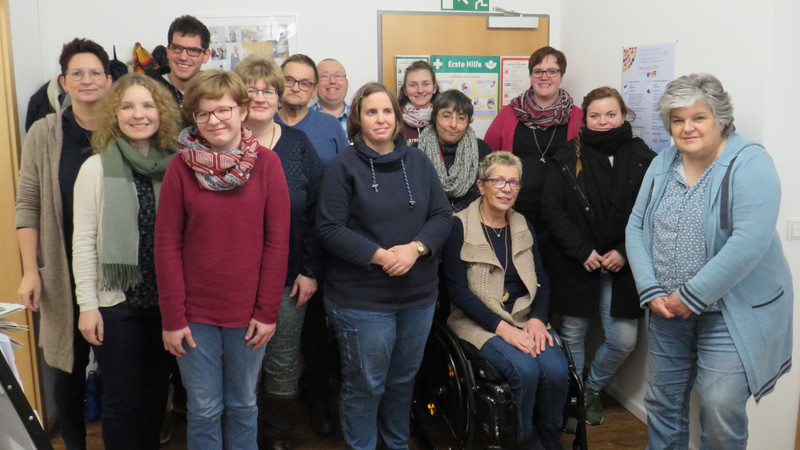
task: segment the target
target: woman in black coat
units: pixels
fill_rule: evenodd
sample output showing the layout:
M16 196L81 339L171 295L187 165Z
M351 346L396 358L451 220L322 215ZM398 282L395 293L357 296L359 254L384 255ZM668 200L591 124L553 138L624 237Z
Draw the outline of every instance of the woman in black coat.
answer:
M584 126L578 135L553 156L557 164L548 171L542 198L542 216L551 233L545 254L552 290L552 309L561 314L560 335L569 344L580 377L584 366L584 342L590 318L601 317L605 339L597 351L586 381L585 391L588 423L597 426L604 421L598 393L634 349L637 335L637 318L642 316L633 277L625 256L625 228L645 172L655 155L640 138L633 137L630 123L624 119L630 113L619 93L614 88L602 87L591 91L583 100Z

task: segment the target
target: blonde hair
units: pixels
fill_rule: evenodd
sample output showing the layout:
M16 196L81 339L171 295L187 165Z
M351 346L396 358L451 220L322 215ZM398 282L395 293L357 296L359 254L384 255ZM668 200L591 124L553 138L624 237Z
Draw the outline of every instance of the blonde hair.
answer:
M125 75L113 83L109 91L102 100L96 131L93 132L91 143L95 152L99 153L120 137L126 137L120 129L117 114L119 106L126 91L131 87L136 85L141 86L148 90L152 96L159 115L159 128L151 139L153 146L160 150L175 150L178 136L181 130L181 114L171 93L157 81L145 75L134 73Z
M275 63L273 59L263 53L256 53L248 56L238 63L234 68L234 72L240 76L245 84L262 80L276 90L279 97L283 94L285 86L284 76L280 67Z

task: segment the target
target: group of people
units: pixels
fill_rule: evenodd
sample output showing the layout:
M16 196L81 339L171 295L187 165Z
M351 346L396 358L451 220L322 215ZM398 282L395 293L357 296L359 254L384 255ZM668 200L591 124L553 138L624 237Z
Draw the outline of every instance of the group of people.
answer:
M702 74L683 76L667 85L658 112L676 143L656 156L630 127L632 114L615 88L601 87L588 92L579 108L560 85L568 65L564 53L547 46L532 53L529 64L531 86L500 111L482 141L472 130L473 102L458 90L439 91L433 68L421 60L408 67L398 96L379 83L366 83L345 103L348 86L345 68L333 58L315 62L301 53L288 57L280 67L267 56L252 52L230 72L199 69L209 57L209 30L192 16L176 18L168 33L168 72L126 75L111 84L106 51L92 40L74 39L62 50L60 83L72 104L34 123L24 143L17 208L17 228L24 269L19 301L41 314L40 342L48 365L55 367L58 420L67 448L85 448L82 406L85 367L93 347L104 384L102 430L107 449L157 449L174 360L187 396L187 446L192 449L253 448L287 449L293 399L303 393L314 431L331 435L330 376L341 365L340 420L347 449L408 448L411 395L438 300L445 296L451 306L447 322L468 352L489 361L508 379L515 400L517 444L522 449L558 448L562 429L576 428L575 419L561 423L568 382L567 361L552 336L557 332L571 349L580 376L586 366L587 423L603 423L599 393L636 346L638 321L648 309L650 369L646 401L651 448L687 447L689 395L696 378L701 401L702 446L744 449L747 439L746 400L768 394L791 363L792 280L775 230L780 192L778 176L764 148L734 133L732 102L716 78ZM585 360L584 343L591 318L600 318L605 336L591 363Z

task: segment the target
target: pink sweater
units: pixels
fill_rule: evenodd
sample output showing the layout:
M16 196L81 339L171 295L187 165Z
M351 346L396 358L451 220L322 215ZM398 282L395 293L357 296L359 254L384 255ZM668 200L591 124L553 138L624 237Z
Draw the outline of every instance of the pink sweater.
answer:
M513 148L514 132L519 121L512 107L508 105L501 109L487 130L484 140L491 147L493 151L505 150L511 152ZM570 119L568 123L567 135L567 140L570 140L576 136L583 125L583 111L577 106L573 105L570 114Z
M287 267L290 208L287 184L278 156L270 150L262 147L247 184L229 191L208 191L200 188L193 172L178 155L171 161L162 183L156 222L155 243L155 259L163 330L172 331L187 327L189 321L226 327L247 327L251 318L267 324L275 323L282 296Z

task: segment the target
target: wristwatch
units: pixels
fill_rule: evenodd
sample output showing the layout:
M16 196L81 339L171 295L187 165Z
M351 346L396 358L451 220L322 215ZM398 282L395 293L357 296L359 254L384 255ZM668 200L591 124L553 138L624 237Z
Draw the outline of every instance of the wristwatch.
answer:
M424 255L425 251L425 247L423 243L420 241L413 241L415 242L417 251L420 256Z

